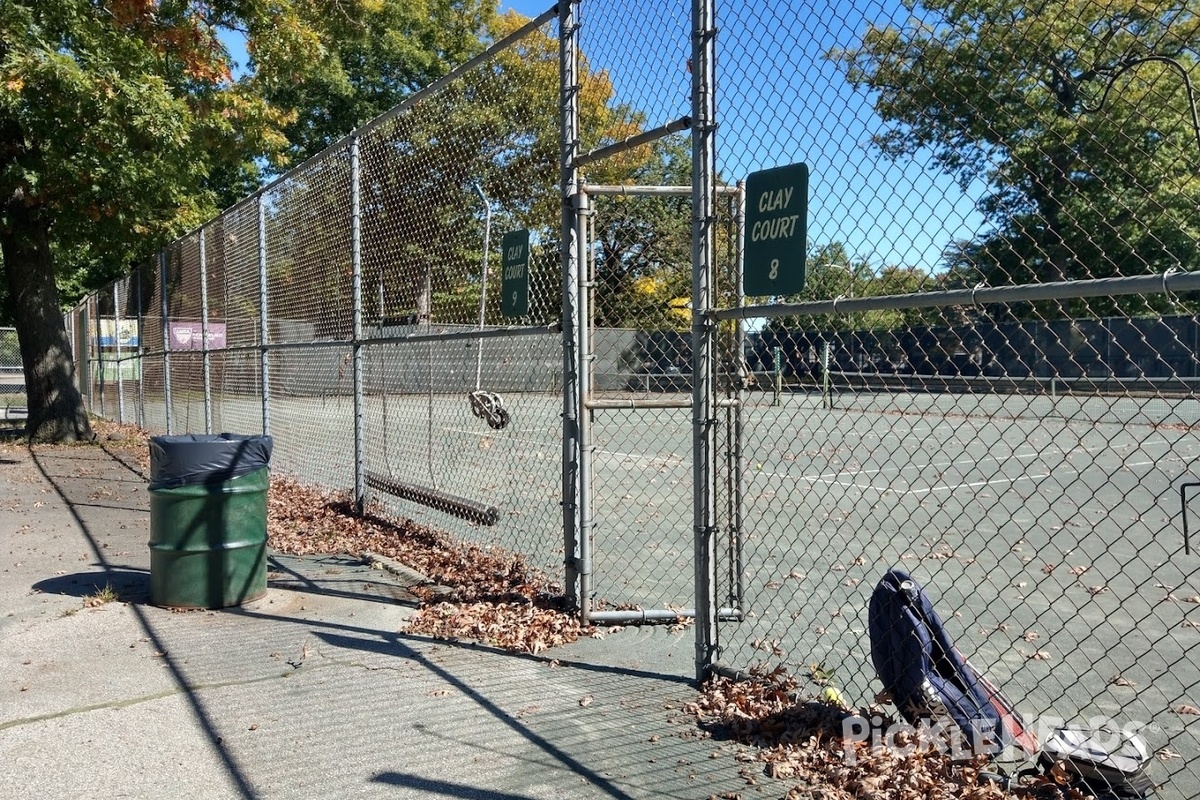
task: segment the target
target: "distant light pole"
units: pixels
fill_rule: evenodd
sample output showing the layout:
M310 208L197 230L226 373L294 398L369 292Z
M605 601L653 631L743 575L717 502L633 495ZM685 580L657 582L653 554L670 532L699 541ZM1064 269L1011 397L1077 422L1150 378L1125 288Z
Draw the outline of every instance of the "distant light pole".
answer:
M473 187L483 202L485 213L485 226L483 244L482 272L480 292L479 323L479 329L484 330L486 318L486 310L487 288L489 273L488 263L490 244L490 233L491 211L490 203L479 183L475 183ZM481 386L482 352L483 339L477 341L477 361L475 389L479 390Z
M848 298L853 298L856 278L856 269L846 264L827 264L825 268L834 269L840 269L847 272L849 279L849 283Z
M857 272L856 268L846 264L832 263L825 266L831 269L840 269L845 271L849 278L849 286L846 297L853 300ZM846 313L846 318L852 333L855 328L853 318L850 313ZM830 355L827 349L823 358L827 376ZM849 348L851 357L861 371L863 364L854 357L853 347Z

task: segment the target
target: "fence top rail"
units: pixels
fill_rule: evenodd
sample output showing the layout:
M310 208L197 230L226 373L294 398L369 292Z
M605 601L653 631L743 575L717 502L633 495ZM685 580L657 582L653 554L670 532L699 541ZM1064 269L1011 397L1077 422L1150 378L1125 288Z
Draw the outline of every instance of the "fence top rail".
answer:
M832 299L797 303L773 303L712 310L706 316L717 321L757 318L773 318L790 315L803 316L874 311L1022 302L1045 300L1061 300L1141 294L1162 294L1200 290L1200 271L1191 272L1169 270L1165 273L1136 276L1028 284L1000 287L990 287L980 284L974 288L853 298L841 296Z
M561 333L561 324L556 322L544 326L490 328L384 337L365 337L358 339L316 340L281 342L270 342L263 344L237 345L218 348L201 347L196 349L143 350L129 358L160 356L166 353L192 355L201 355L205 353L236 353L315 349L348 349L356 346L392 345L408 343L512 338L526 336L555 335Z
M690 197L693 191L691 185L622 185L584 184L582 188L583 192L590 195L603 196L683 196ZM739 185L719 185L713 188L718 195L737 195L743 188Z

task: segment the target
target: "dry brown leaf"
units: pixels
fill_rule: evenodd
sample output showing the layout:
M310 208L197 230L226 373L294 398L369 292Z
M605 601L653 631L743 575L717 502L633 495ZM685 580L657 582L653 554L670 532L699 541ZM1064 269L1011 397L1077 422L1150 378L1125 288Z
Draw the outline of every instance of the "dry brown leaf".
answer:
M587 707L591 705L594 701L594 695L589 694L582 697L578 702L580 707Z
M1137 685L1136 683L1127 679L1120 675L1116 675L1110 681L1113 685L1127 687L1133 687Z
M1084 566L1079 566L1071 567L1069 571L1071 575L1076 576L1080 576L1087 572L1087 571L1091 569L1091 565L1086 565Z
M1181 715L1195 715L1200 716L1200 708L1186 704L1182 704L1171 708L1175 713Z

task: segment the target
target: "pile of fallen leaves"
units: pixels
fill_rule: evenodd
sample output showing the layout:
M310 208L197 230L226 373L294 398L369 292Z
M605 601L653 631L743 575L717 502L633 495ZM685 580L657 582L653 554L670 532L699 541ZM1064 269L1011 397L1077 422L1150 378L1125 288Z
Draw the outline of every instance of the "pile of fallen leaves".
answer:
M479 640L514 651L535 653L552 646L568 643L591 631L581 626L577 616L560 610L561 601L548 581L530 570L521 557L498 548L486 548L460 541L446 533L405 519L393 519L374 508L359 516L346 494L326 492L285 477L273 477L268 495L268 542L278 552L299 555L349 553L360 557L369 554L391 558L425 575L430 583L409 589L425 602L410 619L406 630L441 638Z
M272 475L268 497L268 544L277 552L296 555L341 554L385 556L427 576L429 583L409 588L424 604L410 619L407 630L440 638L481 640L512 651L535 653L557 645L569 643L592 631L579 624L578 616L564 611L557 589L548 579L531 571L521 557L498 548L486 548L459 541L447 533L404 519L394 519L376 507L359 516L348 494L321 490L284 476ZM149 477L149 434L135 426L95 417L91 421L96 443L144 477Z
M127 467L145 477L149 477L150 469L149 444L150 434L136 426L131 424L125 424L99 417L91 417L90 422L96 443L112 456L123 463Z
M1083 795L1047 782L1009 792L980 775L989 769L985 755L969 761L954 761L946 754L918 744L913 735L896 734L894 747L873 747L869 741L848 741L843 738L843 721L853 716L879 718L885 730L894 721L879 708L852 710L803 696L799 682L780 667L772 671L758 670L742 681L718 676L705 684L698 699L683 708L696 717L702 727L757 749L738 753L738 759L748 764L758 762L767 776L796 783L785 796L790 799L847 800L866 797L894 800L999 800L1034 797L1047 800L1083 800ZM739 772L748 785L756 785L759 773L747 766Z

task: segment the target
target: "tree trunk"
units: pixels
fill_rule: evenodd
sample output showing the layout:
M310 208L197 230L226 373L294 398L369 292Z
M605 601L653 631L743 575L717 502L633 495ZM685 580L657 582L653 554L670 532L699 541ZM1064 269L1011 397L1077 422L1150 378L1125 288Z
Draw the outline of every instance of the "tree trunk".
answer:
M91 441L94 437L75 378L74 364L61 310L49 240L49 221L35 208L26 207L20 192L6 204L7 227L0 229L0 246L23 362L28 410L26 432L30 441L49 442Z

